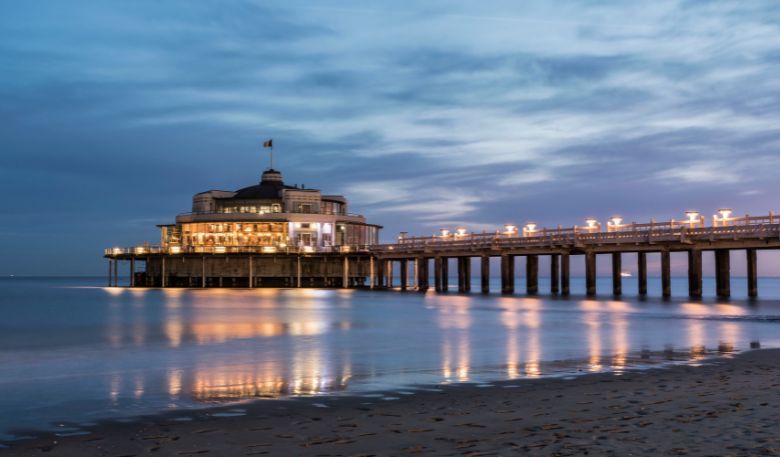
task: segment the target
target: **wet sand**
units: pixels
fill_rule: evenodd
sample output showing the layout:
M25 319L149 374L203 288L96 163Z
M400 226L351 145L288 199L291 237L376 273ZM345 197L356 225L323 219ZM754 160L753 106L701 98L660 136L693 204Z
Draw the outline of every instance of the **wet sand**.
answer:
M734 455L779 455L780 447L777 424L780 419L780 348L747 352L732 358L717 359L700 366L678 366L621 374L593 374L570 379L517 380L480 386L471 384L444 386L424 391L384 392L384 396L324 397L265 401L195 412L187 411L125 423L109 422L92 427L89 435L64 437L44 436L33 440L17 442L0 451L0 456L228 456L261 455L285 456L508 455Z

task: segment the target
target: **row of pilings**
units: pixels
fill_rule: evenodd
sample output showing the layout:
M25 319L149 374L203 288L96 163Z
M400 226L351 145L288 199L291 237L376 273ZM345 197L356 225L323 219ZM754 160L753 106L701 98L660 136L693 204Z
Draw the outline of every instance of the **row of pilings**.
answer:
M398 268L398 285L401 290L415 289L426 292L430 286L429 262L433 260L434 289L438 292L449 291L449 259L456 258L458 293L471 293L472 267L471 256L460 256L452 257L423 255L409 258L376 259L376 270L370 283L372 287L394 288L394 268ZM501 294L515 294L515 257L525 257L526 267L526 294L533 295L539 294L539 255L515 255L505 254L500 256ZM567 296L571 294L570 258L573 253L550 254L550 294ZM716 295L721 298L731 297L730 249L715 249L715 264ZM688 294L690 298L700 299L703 294L702 249L687 250L688 268ZM597 275L596 260L598 253L584 251L585 263L585 295L594 297L597 293L596 281ZM623 260L621 251L602 254L611 256L612 295L617 296L623 295ZM757 249L746 249L748 297L758 297ZM661 291L663 297L668 298L672 296L671 279L671 251L660 251ZM648 295L647 252L639 251L636 266L638 288L637 293L641 296ZM480 287L482 293L490 293L491 255L480 255ZM415 278L410 278L410 264L414 265Z

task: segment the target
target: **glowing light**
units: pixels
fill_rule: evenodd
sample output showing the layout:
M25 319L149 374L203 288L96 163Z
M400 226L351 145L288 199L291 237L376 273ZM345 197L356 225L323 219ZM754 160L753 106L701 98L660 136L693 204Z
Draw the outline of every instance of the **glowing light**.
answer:
M526 224L525 229L530 232L532 232L536 230L537 223L530 222Z
M346 245L340 247L340 252L344 252L345 253L350 252L351 248L350 246Z
M463 227L460 227L456 228L456 233L458 236L462 236L467 234L467 229Z
M214 249L215 253L224 253L226 252L226 248L223 246L216 246Z
M516 231L518 230L516 226L512 224L505 224L504 227L504 233L508 235L512 235L518 232Z
M314 252L314 247L310 246L304 246L303 248L303 252L308 252L306 253Z
M444 228L440 229L440 236L442 237L446 237L450 235L450 231L447 229Z
M179 246L172 246L169 248L169 252L172 254L177 254L181 253L181 247Z
M118 247L114 247L112 250L112 252L115 256L116 255L122 254L122 249Z
M265 246L263 247L262 248L262 252L265 253L275 253L277 250L275 246Z
M618 226L622 225L622 221L623 221L622 217L618 216L613 216L610 221L613 226Z
M698 222L698 221L700 214L698 211L692 210L690 210L685 212L686 216L688 217L688 221L687 222L692 224Z
M134 251L135 254L144 254L145 252L145 248L143 247L135 247L133 251Z
M588 229L595 229L599 227L597 227L598 221L594 218L587 218L585 221L587 230Z

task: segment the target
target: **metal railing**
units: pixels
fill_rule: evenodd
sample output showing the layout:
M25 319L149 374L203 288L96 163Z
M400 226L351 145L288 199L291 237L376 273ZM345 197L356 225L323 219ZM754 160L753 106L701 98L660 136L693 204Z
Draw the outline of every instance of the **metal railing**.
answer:
M306 214L329 215L355 217L364 217L360 214L334 211L304 211L296 210L290 211L270 212L248 211L233 211L217 210L215 211L204 211L180 213L176 216L188 216L211 215L236 214L246 214L266 216L275 215L283 216L289 214Z
M774 237L780 237L780 216L771 215L754 217L748 216L718 221L718 226L704 227L702 221L677 221L623 224L618 226L608 226L606 231L601 231L600 227L561 227L553 229L545 228L522 232L468 233L459 233L436 236L416 237L400 237L397 243L382 244L373 246L371 251L379 253L422 251L428 250L445 251L523 248L552 248L560 246L579 246L612 244L670 242L692 243L696 241L706 241L752 239Z
M109 257L126 256L160 255L165 254L171 255L188 254L211 254L215 255L224 254L301 254L324 253L338 253L369 252L370 246L366 245L348 245L321 247L303 246L168 246L166 247L145 245L141 246L108 248L104 250L104 255Z

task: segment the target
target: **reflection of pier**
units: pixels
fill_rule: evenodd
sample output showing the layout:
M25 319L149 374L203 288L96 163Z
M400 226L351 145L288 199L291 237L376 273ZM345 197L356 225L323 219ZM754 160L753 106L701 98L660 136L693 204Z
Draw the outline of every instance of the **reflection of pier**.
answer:
M640 295L647 295L647 253L660 253L663 297L671 297L671 252L685 252L688 258L689 297L702 297L702 252L714 251L718 297L730 297L730 254L732 250L746 250L748 295L753 298L758 294L757 251L764 249L780 249L780 216L732 217L730 210L721 210L720 215L713 217L712 226L705 227L704 218L695 212L689 212L687 220L679 221L623 224L619 217L612 218L604 231L597 221L588 219L585 227L539 229L530 223L521 231L508 224L502 232L474 234L460 228L454 233L443 229L441 235L426 237L400 237L397 243L376 246L371 250L376 258L376 274L370 281L373 287L391 286L393 263L398 263L401 290L409 288L409 263L414 264L416 289L423 291L429 288L429 262L433 260L435 289L441 292L448 291L448 259L457 258L458 290L463 293L471 291L471 257L481 258L481 292L490 292L490 258L501 258L501 291L509 295L515 291L514 257L526 257L526 292L532 295L538 293L539 256L550 256L550 293L568 295L570 291L570 256L583 255L585 260L587 295L596 295L596 255L603 254L611 255L613 295L622 295L622 253L636 253L638 289Z

